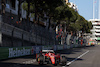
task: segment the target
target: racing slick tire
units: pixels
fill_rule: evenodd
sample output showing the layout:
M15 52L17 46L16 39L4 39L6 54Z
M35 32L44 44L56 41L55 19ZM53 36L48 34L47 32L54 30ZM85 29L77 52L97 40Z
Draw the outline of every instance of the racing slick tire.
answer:
M59 61L61 61L61 64L65 66L67 62L66 57L64 56L60 57L63 58Z
M42 55L41 54L39 58L38 56L38 63L41 65L45 64L44 63L44 56Z
M43 55L39 53L40 54L36 54L36 60L38 63L38 59L40 55Z

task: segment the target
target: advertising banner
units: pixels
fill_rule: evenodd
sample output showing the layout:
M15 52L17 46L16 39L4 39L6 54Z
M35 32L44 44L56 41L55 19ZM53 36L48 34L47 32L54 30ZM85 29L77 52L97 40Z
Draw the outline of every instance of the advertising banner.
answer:
M42 46L42 50L48 50L53 49L53 46L55 45L51 45L49 46Z
M37 53L40 53L41 50L48 50L53 49L54 51L58 50L69 49L71 48L69 47L74 45L50 45L46 46L37 46L23 47L0 47L0 59L4 59L17 57L29 55L33 55Z
M36 53L35 48L35 46L32 46L31 53L31 55L34 55Z
M67 49L70 49L70 45L67 45Z
M42 46L35 46L35 54L40 53L41 49L42 51Z
M16 57L28 55L34 54L34 48L30 47L11 47L13 48L5 47L1 47L0 50L0 59L3 59Z
M63 49L63 45L57 45L57 50L62 50Z
M63 49L67 49L67 45L63 45Z
M57 46L55 44L53 47L54 52L55 51L57 50Z
M0 59L4 59L8 58L9 54L9 49L7 48L0 47Z

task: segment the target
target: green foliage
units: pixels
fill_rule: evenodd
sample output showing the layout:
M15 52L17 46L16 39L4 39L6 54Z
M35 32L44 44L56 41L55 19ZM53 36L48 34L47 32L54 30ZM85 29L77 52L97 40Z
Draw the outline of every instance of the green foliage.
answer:
M78 14L78 12L77 12L73 9L68 7L68 5L64 5L62 0L31 0L30 5L30 12L33 13L32 16L33 16L35 12L36 15L39 15L39 17L43 17L44 15L44 13L50 17L50 19L52 19L57 22L58 25L60 23L64 25L64 23L67 27L67 31L71 31L76 32L82 30L80 31L86 32L90 32L90 30L92 27L92 25L90 21L89 23L86 19L85 21L85 18ZM27 2L28 0L25 2L24 2L22 6L24 10L26 10L28 13L28 3ZM68 4L70 4L69 2Z
M24 2L22 6L24 10L28 11L28 3L26 2Z
M25 2L22 4L22 8L28 12L28 4L29 3ZM33 13L34 12L34 8L35 8L31 2L30 5L30 12Z
M89 29L92 29L92 23L90 22L88 22L88 25Z
M70 19L71 22L75 22L76 21L78 17L78 13L73 9L70 9L71 13L72 13L72 17Z
M55 9L55 14L54 18L55 20L59 20L60 22L65 21L66 23L69 22L69 21L72 16L72 14L69 7L66 5L64 6L60 6Z

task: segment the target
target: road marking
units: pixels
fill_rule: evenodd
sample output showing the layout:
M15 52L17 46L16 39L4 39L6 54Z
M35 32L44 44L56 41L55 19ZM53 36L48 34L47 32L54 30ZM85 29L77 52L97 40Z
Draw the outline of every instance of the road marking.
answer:
M72 63L76 61L78 59L85 55L89 52L89 50L87 51L81 55L79 56L75 59L70 62L66 63L67 67L68 66ZM66 66L61 66L64 67Z
M32 59L34 60L31 60L23 62L23 64L31 64L37 61L35 60L37 59Z

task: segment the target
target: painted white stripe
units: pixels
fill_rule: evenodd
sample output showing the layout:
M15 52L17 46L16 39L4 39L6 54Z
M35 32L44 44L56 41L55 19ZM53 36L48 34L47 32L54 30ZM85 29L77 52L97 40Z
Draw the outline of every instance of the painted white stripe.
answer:
M36 62L36 59L32 59L34 60L31 60L23 62L23 64L31 64Z
M67 66L74 62L78 59L85 55L89 52L89 50L87 51L81 55L79 56L75 59L70 62L66 63Z
M61 66L64 67L66 66Z

